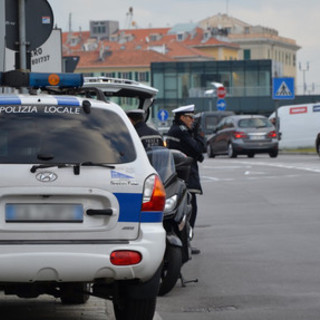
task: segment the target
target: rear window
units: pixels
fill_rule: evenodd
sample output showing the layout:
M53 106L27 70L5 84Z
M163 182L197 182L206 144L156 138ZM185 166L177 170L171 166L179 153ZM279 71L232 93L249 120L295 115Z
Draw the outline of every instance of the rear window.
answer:
M205 129L207 130L211 130L215 129L215 128L218 123L219 118L216 116L206 116L205 119Z
M116 113L108 110L92 108L90 113L86 114L82 108L70 106L38 106L1 106L0 111L0 163L34 163L57 164L68 163L73 164L91 161L97 163L119 164L133 161L136 157L134 145L125 123Z
M238 126L241 128L259 128L268 127L272 127L272 125L268 119L266 118L246 118L238 121Z

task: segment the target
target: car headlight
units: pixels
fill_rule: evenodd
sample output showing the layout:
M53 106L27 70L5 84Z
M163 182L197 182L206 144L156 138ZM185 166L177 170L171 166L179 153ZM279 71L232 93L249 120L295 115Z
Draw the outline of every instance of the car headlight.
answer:
M177 204L177 195L173 195L172 197L166 199L165 204L164 214L168 213L174 210Z

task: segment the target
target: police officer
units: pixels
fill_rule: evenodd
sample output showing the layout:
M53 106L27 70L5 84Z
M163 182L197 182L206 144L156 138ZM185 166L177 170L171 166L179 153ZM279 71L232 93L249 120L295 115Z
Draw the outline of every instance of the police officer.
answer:
M197 214L197 205L196 194L202 194L202 189L199 176L198 161L202 162L204 158L202 152L204 145L204 138L198 134L194 127L194 104L177 108L172 111L174 114L174 120L172 125L168 132L166 141L169 149L177 149L184 153L188 156L193 158L190 175L187 181L186 181L188 189L192 196L192 213L190 221L190 225L194 228ZM192 248L192 253L196 254L200 253L200 249Z
M162 137L158 131L150 127L145 123L144 119L145 111L141 109L137 109L133 110L130 110L126 112L128 116L135 128L145 148L146 149L147 149L154 146L164 146L163 140Z

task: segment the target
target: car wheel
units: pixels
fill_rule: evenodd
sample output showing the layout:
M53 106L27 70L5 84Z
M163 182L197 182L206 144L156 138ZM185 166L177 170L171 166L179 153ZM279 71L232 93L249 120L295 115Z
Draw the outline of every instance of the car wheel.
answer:
M147 299L136 299L126 296L124 296L115 301L114 299L113 303L115 318L118 320L139 320L143 319L148 320L152 320L154 316L156 305L156 297L151 297Z
M316 149L317 152L320 157L320 143L318 143Z
M272 158L276 158L278 155L278 150L273 151L269 152L269 156Z
M214 158L215 156L215 154L213 154L212 149L209 143L207 145L207 154L209 158Z
M231 158L236 158L237 156L236 152L234 151L232 143L229 143L228 146L228 157Z
M246 155L250 158L252 158L256 155L253 153L248 153L248 155Z
M61 286L61 294L60 299L62 304L83 304L87 302L90 296L87 292L90 290L90 284L88 283L68 283Z

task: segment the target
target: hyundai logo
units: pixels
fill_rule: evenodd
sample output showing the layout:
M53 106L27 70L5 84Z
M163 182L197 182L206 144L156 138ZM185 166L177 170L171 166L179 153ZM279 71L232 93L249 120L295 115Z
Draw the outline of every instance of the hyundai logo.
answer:
M55 173L49 172L41 172L36 175L36 179L41 182L51 182L55 181L58 177Z

